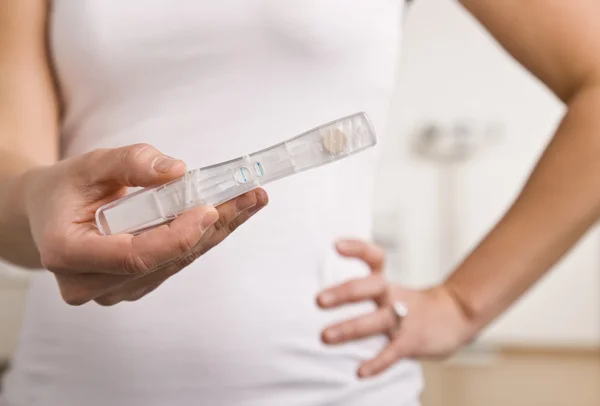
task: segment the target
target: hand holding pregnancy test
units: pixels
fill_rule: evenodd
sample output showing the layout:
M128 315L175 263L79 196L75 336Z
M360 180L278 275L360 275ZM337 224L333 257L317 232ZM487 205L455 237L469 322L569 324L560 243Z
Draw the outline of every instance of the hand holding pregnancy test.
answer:
M358 113L325 124L273 146L233 160L189 171L181 178L163 185L138 191L101 207L96 212L96 222L100 233L105 235L125 233L135 234L168 222L191 208L202 206L215 206L232 199L250 190L296 173L331 163L375 145L376 135L366 113Z
M147 188L99 208L96 213L98 228L102 234L138 233L167 222L195 207L202 206L215 206L241 195L250 190L296 173L331 163L375 145L376 137L366 113L357 113L320 126L271 147L233 160L187 172L183 177L161 186ZM398 332L408 314L411 296L408 292L390 285L382 271L384 259L383 253L379 247L362 241L340 241L337 248L340 255L364 261L373 271L369 277L348 282L328 289L318 295L318 306L327 309L358 301L373 301L379 307L376 311L353 320L349 320L329 326L323 331L323 342L333 345L373 335L386 334L391 344L377 357L362 364L358 375L366 377L386 368L385 359L390 359L388 354L397 344Z

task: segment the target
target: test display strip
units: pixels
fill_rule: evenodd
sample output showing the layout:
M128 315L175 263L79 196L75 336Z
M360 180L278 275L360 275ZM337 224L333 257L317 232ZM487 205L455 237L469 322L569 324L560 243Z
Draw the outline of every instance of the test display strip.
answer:
M226 162L188 171L183 177L163 185L138 191L101 207L96 211L96 222L100 233L106 235L122 233L135 234L168 222L191 208L205 205L216 206L240 195L250 190L293 174L333 162L375 145L377 140L374 130L367 115L361 112L327 123L263 150Z

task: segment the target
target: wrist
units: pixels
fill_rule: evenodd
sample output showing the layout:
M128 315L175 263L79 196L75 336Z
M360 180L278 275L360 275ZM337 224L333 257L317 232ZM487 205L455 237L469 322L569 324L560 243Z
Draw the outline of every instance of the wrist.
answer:
M40 264L38 251L32 236L30 224L30 203L33 199L30 195L31 186L37 181L37 169L32 169L3 177L0 182L0 257L8 261L27 268L40 268Z
M27 219L28 224L34 210L39 210L39 206L35 205L42 199L47 198L47 196L40 196L39 190L41 185L45 183L44 179L47 168L45 167L35 167L21 174L19 178L19 189L16 194L16 200L20 203L22 212L21 214Z
M28 219L26 207L25 193L25 181L24 177L25 173L12 174L3 178L0 182L2 191L2 196L0 208L1 223L6 230L14 230L14 228L22 229L28 227Z
M460 291L455 289L449 281L444 283L432 289L435 293L449 310L454 326L460 346L467 344L475 338L483 327L480 321L480 317L476 314L465 300L460 295Z

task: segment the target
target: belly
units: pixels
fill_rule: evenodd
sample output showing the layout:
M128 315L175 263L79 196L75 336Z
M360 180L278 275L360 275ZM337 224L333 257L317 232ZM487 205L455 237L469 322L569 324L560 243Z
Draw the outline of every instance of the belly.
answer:
M381 378L365 383L356 380L356 369L361 361L373 357L386 343L383 338L374 338L333 348L324 346L318 338L324 325L372 310L368 303L333 312L322 312L314 305L314 297L323 280L310 260L281 261L273 258L269 266L229 254L227 262L212 263L225 254L216 251L212 257L191 266L141 301L105 308L92 304L76 308L61 304L52 275L39 275L32 284L30 306L12 377L21 385L7 385L8 394L25 388L28 395L45 399L45 405L73 404L104 405L184 405L197 403L211 405L284 405L354 404L350 400L365 399L360 404L381 404L383 400L416 399L420 390L420 375L418 367L412 363L400 363Z
M29 305L20 347L11 379L27 383L7 385L8 394L26 386L28 396L39 395L47 405L84 403L95 405L90 399L97 398L100 404L185 405L203 399L207 405L284 405L352 404L350 400L365 396L366 404L377 404L384 399L415 399L420 389L419 369L413 363L402 363L383 377L367 383L356 381L356 369L361 361L373 357L387 342L379 337L332 348L320 343L320 332L328 324L373 310L373 305L367 303L325 313L315 306L315 294L325 286L369 273L362 264L338 258L333 251L330 233L320 228L329 213L314 214L315 208L300 198L290 207L293 192L279 206L276 197L283 194L285 184L272 190L272 205L214 249L140 301L105 308L92 304L72 308L61 302L53 275L41 272L32 282Z

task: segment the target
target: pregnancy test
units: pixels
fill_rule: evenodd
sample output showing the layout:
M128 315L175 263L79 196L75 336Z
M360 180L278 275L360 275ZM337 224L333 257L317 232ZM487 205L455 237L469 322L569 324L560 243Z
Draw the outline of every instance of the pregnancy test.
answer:
M375 145L377 138L367 114L361 112L332 121L265 149L232 160L186 172L183 177L160 186L143 189L100 207L96 212L96 222L99 232L104 235L124 233L137 234L145 230L170 222L185 211L198 206L216 206L253 189L300 172L328 164L364 150Z

